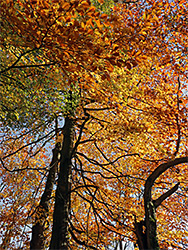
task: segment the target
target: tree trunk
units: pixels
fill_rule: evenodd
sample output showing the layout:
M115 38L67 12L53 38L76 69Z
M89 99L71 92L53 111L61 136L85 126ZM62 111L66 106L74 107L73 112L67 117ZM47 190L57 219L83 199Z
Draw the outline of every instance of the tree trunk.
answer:
M136 222L135 220L135 232L137 236L137 243L140 250L149 250L147 249L160 250L157 235L157 226L155 214L155 207L152 201L148 202L147 209L145 212L146 213L145 218L146 224L144 221Z
M71 162L73 146L74 138L74 123L72 118L66 117L65 121L64 130L63 129L64 136L60 162L60 169L57 188L55 198L55 205L53 218L53 222L52 237L50 245L50 249L67 250L68 248L68 219L70 208L70 203L71 181Z
M149 249L158 250L160 249L157 236L157 230L156 211L157 207L161 205L162 202L173 194L178 188L180 183L179 182L174 186L166 192L161 195L158 199L154 200L152 198L152 188L154 184L156 179L168 169L179 164L185 163L188 162L188 157L180 157L182 158L177 158L168 162L160 164L148 177L145 184L144 197L145 221L137 222L135 217L135 233L137 237L137 243L140 250L144 250Z
M146 229L146 233L147 247L149 249L160 250L157 235L157 231L156 214L156 210L152 201L148 201L147 204L147 208L145 212Z
M146 236L144 230L144 221L137 222L135 218L135 233L137 237L137 243L140 250L142 250L147 249L147 245Z
M44 249L45 239L44 234L45 228L45 224L48 216L49 208L49 203L51 196L54 184L55 178L55 173L56 175L58 165L59 159L58 159L61 147L61 143L60 142L56 144L54 149L53 150L53 155L50 167L44 192L41 198L40 203L37 209L35 220L35 223L32 228L32 238L30 244L30 250L37 249L39 250Z

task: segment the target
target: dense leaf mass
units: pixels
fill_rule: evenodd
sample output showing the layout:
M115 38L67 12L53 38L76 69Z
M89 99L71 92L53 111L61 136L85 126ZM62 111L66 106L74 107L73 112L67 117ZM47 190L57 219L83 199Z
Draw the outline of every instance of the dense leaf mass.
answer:
M34 243L41 249L53 249L57 223L61 229L58 241L65 246L58 249L116 249L125 243L133 242L136 249L187 249L187 189L188 183L187 170L187 120L188 48L188 27L187 23L188 3L183 0L157 0L119 1L95 0L91 1L65 0L1 0L1 34L0 125L0 169L1 175L0 202L0 249L36 249ZM56 222L59 211L63 220ZM63 204L62 209L58 210L58 204Z

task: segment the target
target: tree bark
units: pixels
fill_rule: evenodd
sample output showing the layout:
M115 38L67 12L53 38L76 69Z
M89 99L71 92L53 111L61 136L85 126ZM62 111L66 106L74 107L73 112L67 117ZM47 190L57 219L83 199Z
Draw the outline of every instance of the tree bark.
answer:
M152 188L156 179L168 169L176 165L188 162L188 157L180 157L182 158L177 158L173 160L162 164L157 167L150 175L147 179L145 184L144 197L145 219L144 221L138 222L137 222L135 217L135 233L137 237L137 243L139 247L140 250L143 249L149 249L158 250L160 249L157 236L157 231L156 210L159 205L160 206L163 201L169 197L175 192L176 192L178 188L180 183L178 183L173 187L165 193L161 195L158 199L154 200L152 200L152 196L151 194Z
M147 244L144 230L143 225L144 227L144 221L137 222L135 217L135 224L134 222L135 228L135 233L137 237L137 243L140 250L147 249Z
M53 217L53 222L52 237L50 245L50 249L67 250L68 248L68 219L70 208L70 203L71 181L71 161L73 148L74 136L74 123L72 118L66 117L65 120L64 131L63 129L64 136L62 150L61 149L60 169L57 188L55 198L55 205Z
M44 233L45 229L45 224L47 220L49 209L49 203L51 196L55 180L55 177L57 170L59 159L58 159L61 147L61 143L60 142L56 144L54 149L53 150L53 155L52 160L50 165L50 169L48 175L46 184L45 189L41 198L40 203L37 209L35 220L35 222L32 228L32 238L30 244L30 249L32 250L36 249L40 250L44 249L45 241Z

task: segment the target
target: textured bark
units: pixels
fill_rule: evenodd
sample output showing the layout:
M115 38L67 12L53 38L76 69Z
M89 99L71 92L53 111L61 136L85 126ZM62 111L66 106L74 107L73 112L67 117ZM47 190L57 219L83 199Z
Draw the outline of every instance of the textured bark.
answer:
M35 223L32 228L32 238L30 244L30 249L36 249L41 250L39 249L44 249L45 239L44 234L45 228L45 224L47 220L49 209L49 203L51 196L53 188L58 165L59 159L58 159L61 147L61 143L57 143L54 149L53 150L53 155L52 160L50 166L50 168L47 179L44 192L41 198L40 203L37 209L35 220Z
M151 249L158 250L160 249L159 246L157 235L157 229L156 216L155 212L156 212L154 205L152 201L148 201L147 203L147 207L145 211L146 230L146 237L147 245L147 249Z
M155 216L156 210L157 208L162 202L163 201L174 193L178 189L179 183L177 183L177 184L165 193L163 194L156 200L148 202L148 205L145 217L146 217L144 221L136 222L136 219L135 222L135 233L137 237L137 243L140 250L151 249L156 249L154 250L160 249L159 246L157 236L157 224ZM146 234L146 231L143 229L146 229L146 227L148 228L149 234ZM148 235L150 236L150 239L148 241ZM148 223L146 225L145 221ZM149 245L148 244L149 241Z
M140 250L143 249L147 249L147 245L146 238L143 226L144 226L144 221L137 222L135 218L135 233L137 237L137 243Z
M68 248L68 219L70 207L70 202L71 180L71 161L73 148L74 136L74 123L71 118L67 117L65 120L64 130L64 137L62 149L61 154L60 165L60 169L57 188L56 192L55 201L55 205L53 218L53 222L52 237L50 245L50 249L67 250Z

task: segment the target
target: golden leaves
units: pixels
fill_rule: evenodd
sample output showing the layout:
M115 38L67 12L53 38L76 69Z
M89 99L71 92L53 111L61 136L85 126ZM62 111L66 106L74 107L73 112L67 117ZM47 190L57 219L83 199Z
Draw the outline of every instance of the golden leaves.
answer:
M77 226L83 228L88 227L88 234L95 239L102 248L103 241L97 237L97 223L87 224L85 215L91 208L91 212L88 217L91 222L95 222L94 218L97 213L105 224L111 222L109 231L99 223L103 231L104 244L111 242L114 236L111 231L132 236L133 231L134 215L140 222L144 217L144 212L142 194L146 178L156 167L158 162L173 159L177 147L179 155L184 155L186 151L186 116L187 106L182 83L187 83L186 72L186 47L187 35L184 23L184 10L178 6L178 11L174 8L176 15L172 15L169 2L164 4L160 1L145 1L148 7L133 3L127 8L123 5L118 5L112 16L102 13L88 1L28 1L17 2L15 6L3 4L3 15L12 26L4 25L2 43L7 45L7 49L3 48L3 55L3 60L17 77L17 81L27 83L24 88L29 86L27 81L31 83L36 95L42 97L45 110L49 109L61 114L65 114L62 106L65 91L74 84L79 90L77 113L75 118L76 128L76 137L79 133L86 115L90 118L85 125L82 135L82 140L78 147L78 152L82 153L75 160L73 183L81 195L85 195L89 202L75 194L72 196ZM174 207L181 213L177 205L179 199L175 196L166 201L166 205L171 211L167 216L163 209L158 211L159 224L158 228L159 232L171 232L165 235L167 241L173 234L171 228L176 229L180 220L178 219L176 225L169 225L170 219L176 220ZM177 169L169 171L159 178L154 190L154 197L158 197L162 191L169 187L168 182L181 181L181 188L178 192L182 193L186 186L186 166L182 165L180 174ZM38 186L42 177L28 171L28 180L26 174L16 179L5 179L9 187L4 197L11 196L11 184L20 183L34 202L30 191L23 182L24 177L31 186ZM11 110L15 107L11 103L17 104L14 120L20 121L18 109L21 102L20 95L15 92L16 86L11 87L12 81L8 81L10 89L1 88L3 95L3 102L8 95L5 107ZM12 171L19 160L22 165L26 166L30 151L25 151L6 163ZM46 151L36 157L29 159L29 164L34 167L38 165L45 168ZM40 99L30 98L35 104L32 114L36 119L42 118ZM47 63L54 63L52 68L49 64L43 72L37 62ZM121 220L122 225L128 223L129 228L118 225L117 218L123 215L126 220ZM22 76L17 67L24 64L24 69L31 64ZM18 147L13 141L9 141L5 146ZM177 79L177 75L181 75L182 79L179 90ZM177 241L182 241L183 234L180 229ZM90 204L96 196L97 200L92 210ZM14 63L21 54L21 60L15 66ZM179 134L181 134L181 145L178 149ZM31 114L31 110L27 110L25 117ZM20 204L30 204L19 199ZM41 76L43 81L34 82ZM4 120L7 111L2 112ZM84 179L89 187L84 187ZM89 191L94 194L91 199ZM46 86L49 92L43 91ZM17 195L23 190L18 189ZM88 239L84 234L83 240ZM51 113L50 120L54 117ZM180 199L181 206L185 209ZM107 2L98 1L102 4Z
M104 3L104 0L98 0L99 3L102 4Z

